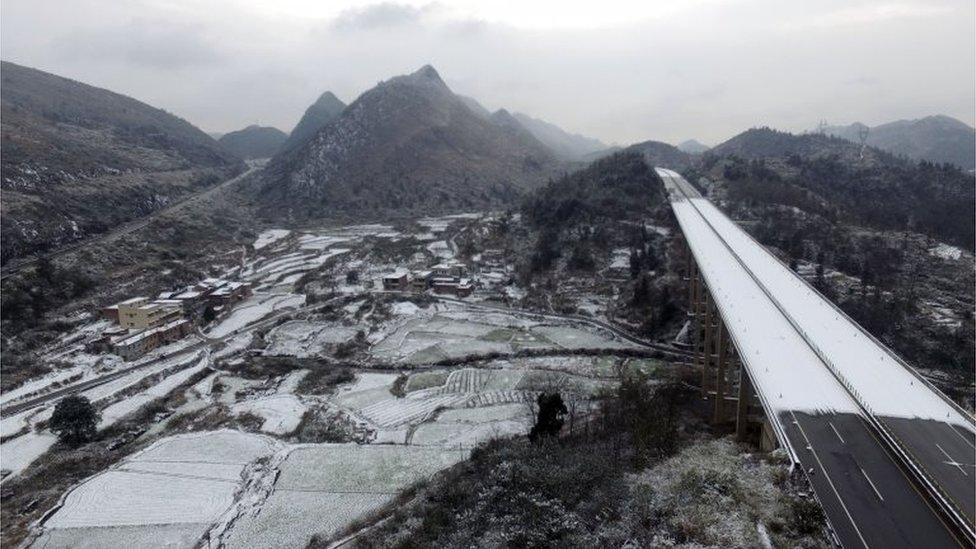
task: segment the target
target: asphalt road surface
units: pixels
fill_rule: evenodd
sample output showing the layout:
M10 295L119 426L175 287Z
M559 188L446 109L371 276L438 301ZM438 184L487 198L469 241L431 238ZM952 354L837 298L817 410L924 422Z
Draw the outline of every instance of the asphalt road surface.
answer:
M964 543L956 538L909 477L878 439L862 417L854 414L830 414L814 415L797 412L783 418L787 433L837 535L845 548L946 548L967 547Z

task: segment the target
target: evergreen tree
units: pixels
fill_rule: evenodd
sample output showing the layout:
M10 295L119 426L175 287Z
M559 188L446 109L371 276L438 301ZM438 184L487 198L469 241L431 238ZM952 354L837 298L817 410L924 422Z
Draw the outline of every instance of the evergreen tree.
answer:
M59 436L59 440L72 444L77 444L91 440L97 432L97 425L100 419L100 414L86 397L75 395L64 397L56 406L49 422L50 430Z

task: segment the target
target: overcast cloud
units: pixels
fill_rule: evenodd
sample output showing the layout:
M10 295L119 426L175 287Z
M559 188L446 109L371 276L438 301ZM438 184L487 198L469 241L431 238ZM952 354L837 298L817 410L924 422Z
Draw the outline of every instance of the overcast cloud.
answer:
M768 0L594 1L378 2L279 0L275 2L160 0L3 0L0 57L121 92L184 117L205 130L227 132L256 122L290 131L306 107L326 89L348 102L381 80L431 63L454 91L475 97L490 109L504 107L548 120L570 130L620 144L649 139L677 142L693 137L712 145L752 126L765 125L792 131L813 128L821 118L836 124L858 120L870 124L941 113L976 123L976 15L973 1L905 0Z

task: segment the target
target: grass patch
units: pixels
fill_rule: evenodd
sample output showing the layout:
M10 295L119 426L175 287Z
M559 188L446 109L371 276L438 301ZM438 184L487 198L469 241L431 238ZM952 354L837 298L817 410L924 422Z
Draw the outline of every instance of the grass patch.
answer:
M515 334L515 331L507 328L498 328L479 338L485 341L506 343L510 341Z
M449 375L449 371L439 370L435 371L421 372L410 375L404 388L407 393L415 391L444 385Z

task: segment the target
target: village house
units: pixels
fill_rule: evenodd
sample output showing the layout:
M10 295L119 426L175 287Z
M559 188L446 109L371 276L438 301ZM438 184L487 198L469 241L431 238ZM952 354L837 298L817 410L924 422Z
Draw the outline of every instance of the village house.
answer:
M393 291L404 291L408 289L408 285L409 279L407 270L399 269L385 276L382 278L384 290Z
M459 279L467 275L467 268L465 264L455 260L451 260L436 265L430 268L434 277L438 277L443 278L447 277Z
M432 288L435 294L449 294L461 298L470 296L473 292L474 286L470 278L441 277L434 277L432 281Z
M430 288L433 275L432 271L427 270L425 271L415 271L411 276L410 284L412 292L422 293Z
M141 330L158 326L182 317L182 309L179 304L175 304L171 302L162 302L150 301L145 297L137 297L122 302L116 305L118 317L118 322L123 328Z
M192 327L190 321L183 319L176 319L163 325L126 335L120 336L111 341L111 347L114 353L120 356L126 361L137 359L152 350L160 346L177 341L190 333Z

